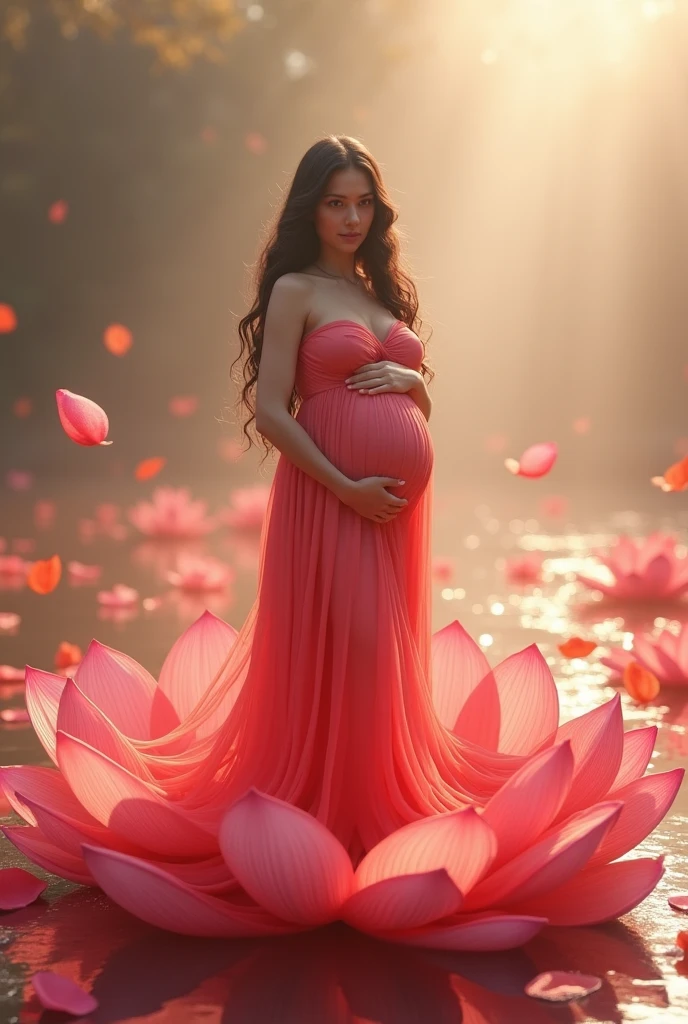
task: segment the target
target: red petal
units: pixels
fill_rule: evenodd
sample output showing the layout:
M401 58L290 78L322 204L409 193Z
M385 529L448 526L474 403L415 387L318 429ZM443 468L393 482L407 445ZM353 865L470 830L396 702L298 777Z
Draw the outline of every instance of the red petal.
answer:
M38 594L47 594L56 588L61 578L62 567L60 557L56 554L49 559L36 561L31 567L26 579L28 586Z
M41 971L35 973L31 978L38 1000L45 1009L60 1011L76 1016L83 1016L94 1011L98 1006L98 1002L91 994L86 992L78 985L70 979L51 971Z
M684 911L688 911L688 895L673 895L668 897L668 904L674 909Z
M22 908L33 902L46 888L47 882L38 878L29 872L21 868L8 868L0 870L0 910L7 911Z
M540 973L526 985L524 991L529 996L546 1000L552 1002L564 1002L585 997L600 989L602 981L599 977L571 972L557 971Z

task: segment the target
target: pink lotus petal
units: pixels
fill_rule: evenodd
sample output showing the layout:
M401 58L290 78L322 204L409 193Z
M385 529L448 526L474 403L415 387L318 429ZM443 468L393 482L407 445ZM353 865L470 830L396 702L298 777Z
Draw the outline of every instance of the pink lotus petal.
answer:
M153 784L154 779L146 764L138 752L128 740L81 690L74 679L68 679L65 684L58 712L56 728L83 742L120 765L132 774Z
M528 983L524 989L526 995L552 1002L561 1003L585 997L599 990L602 985L602 980L596 976L560 971L540 973Z
M65 1012L75 1016L83 1016L92 1012L99 1006L98 1002L91 994L86 992L78 985L70 979L51 971L39 971L32 975L31 980L39 1001L45 1009Z
M69 437L77 443L85 446L98 445L108 445L113 443L105 440L109 428L108 417L102 408L90 399L72 392L66 389L57 389L56 394L59 418L63 428Z
M56 764L55 743L55 734L59 702L66 683L65 677L26 665L26 702L31 721L39 739L51 760Z
M530 478L542 477L550 471L556 460L558 452L557 444L550 442L536 444L526 449L519 460L511 459L505 460L505 466L512 473Z
M59 766L77 799L100 823L109 827L123 837L154 853L176 857L208 855L217 851L217 843L213 836L201 828L194 820L192 815L167 800L157 788L136 777L119 765L81 741L58 730L57 735L57 755Z
M396 876L379 881L352 894L342 907L340 913L340 918L351 926L374 934L386 930L407 929L425 925L458 911L463 901L463 896L443 867L429 872Z
M178 637L165 658L159 675L159 689L154 698L152 710L152 735L161 735L170 728L164 703L168 701L175 710L180 720L184 719L195 706L207 690L215 676L225 665L238 635L236 629L207 610ZM199 736L209 735L225 720L238 694L240 687L235 685L216 710L197 732Z
M551 672L537 646L532 644L498 664L472 691L461 710L453 730L458 735L489 749L516 755L532 754L542 747L551 743L556 733L559 715L558 695ZM529 700L522 699L525 691Z
M490 665L482 650L456 619L432 635L432 666L433 700L439 719L448 728L453 729L460 711L473 690L490 671Z
M83 861L61 850L46 839L38 828L33 826L1 826L0 830L15 847L30 860L47 871L78 883L89 886L94 883Z
M592 925L615 919L633 909L655 888L663 873L663 857L626 860L585 869L574 878L553 890L537 898L515 905L514 911L521 913L546 913L550 924L560 926Z
M523 851L539 838L555 819L570 790L573 773L574 762L570 743L565 741L559 745L549 748L528 760L497 792L486 804L482 818L494 830L499 846L497 856L492 866L494 870Z
M249 895L272 914L286 921L314 926L336 919L342 904L353 888L353 869L349 855L336 837L311 815L301 809L251 788L245 795L233 804L223 817L218 836L221 852L229 868Z
M384 937L387 941L427 948L480 952L508 950L524 945L548 923L546 917L526 916L486 912L482 913L456 915L455 923L439 924L411 930L385 933Z
M607 793L619 770L623 749L623 721L619 694L611 700L560 727L556 735L556 743L570 738L574 757L574 775L570 793L559 814L558 820L562 820L575 811L593 805Z
M614 798L623 801L623 806L620 816L605 837L589 862L590 867L615 860L636 847L653 830L666 814L674 800L684 777L685 769L680 767L669 771L650 775L637 779L621 789L615 791Z
M29 798L85 824L99 824L83 808L76 799L61 773L52 768L35 766L0 767L0 784L12 807L24 820L33 826L37 823L30 810L16 794L20 793Z
M150 739L152 706L158 687L154 677L132 657L92 639L74 678L79 688L112 722L129 739ZM159 697L156 709L156 722L159 728L171 729L179 723L173 709Z
M181 934L209 937L245 937L283 934L300 930L279 920L258 907L236 904L201 892L158 867L130 856L85 845L83 851L85 860L97 883L109 897L126 910L149 924Z
M47 886L47 882L21 868L9 867L0 870L0 910L7 911L23 908L36 900Z
M688 896L682 895L672 895L668 897L668 904L674 909L682 911L688 911Z
M650 726L639 729L630 730L624 733L622 758L618 773L610 787L607 795L610 797L629 783L643 776L646 770L652 754L658 730L658 726Z
M116 834L96 823L92 825L71 817L53 808L44 806L20 793L18 798L31 812L36 824L46 841L78 860L82 861L82 847L84 843L95 844L109 848L115 848L134 855L145 855L144 851L125 840L120 840Z
M456 887L464 894L471 890L488 869L497 853L497 841L491 827L470 807L463 810L445 812L412 822L390 834L368 852L358 865L354 879L354 887L357 892L384 879L445 868Z
M620 814L623 805L619 802L607 802L598 804L574 815L559 827L550 829L538 842L485 878L468 896L464 905L466 911L478 910L492 906L507 906L517 903L520 910L525 900L529 902L565 883L584 867Z

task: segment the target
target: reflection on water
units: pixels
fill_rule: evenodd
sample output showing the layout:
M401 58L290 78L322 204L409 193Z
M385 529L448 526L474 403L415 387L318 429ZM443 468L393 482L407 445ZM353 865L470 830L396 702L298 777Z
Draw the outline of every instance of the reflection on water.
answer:
M656 891L624 921L594 928L548 929L521 950L502 954L453 954L413 950L380 943L338 925L312 933L275 940L228 941L189 939L160 932L133 918L97 892L55 879L38 903L0 919L0 1021L31 1022L41 1018L28 981L33 971L50 967L79 981L99 999L100 1008L88 1018L96 1024L119 1021L284 1022L413 1024L555 1022L688 1021L688 978L674 940L687 919L667 906L667 894L688 889L685 858L688 830L685 786L669 816L633 855L666 855L666 873ZM688 620L688 602L666 606L616 606L583 589L574 576L594 568L593 552L610 544L620 531L640 536L660 527L685 537L686 515L600 515L580 501L546 508L549 518L530 517L514 504L513 490L487 500L449 493L436 494L433 550L448 561L434 588L433 624L436 630L458 617L494 662L534 641L539 644L556 677L564 720L606 702L616 691L598 655L611 645L629 647L634 632L673 628ZM79 529L80 517L93 516L97 495L73 487L56 501L56 515L40 518L32 530L33 500L27 495L12 504L13 521L2 523L8 552L23 547L29 558L45 558L58 551L63 559L104 566L100 578L90 583L65 577L56 591L43 597L30 592L16 576L0 576L0 611L20 614L20 628L0 630L0 664L50 669L61 640L86 648L93 637L135 657L156 675L174 639L207 607L239 628L254 599L260 535L255 530L220 527L198 541L160 543L138 536L136 529ZM688 690L664 688L655 704L641 708L621 693L627 728L655 724L660 728L651 771L688 763ZM524 997L523 986L538 972L549 969L577 970L602 976L603 988L582 1003L553 1008ZM233 568L226 590L208 593L177 590L166 582L183 552L214 556ZM47 763L29 724L0 722L1 763ZM532 554L542 561L540 579L521 585L506 581L507 559ZM131 607L104 610L95 594L122 582L139 593ZM574 633L596 641L600 648L586 659L564 660L556 646ZM23 686L0 681L0 709L23 707ZM197 488L212 511L227 501L228 492L207 486ZM1 845L3 865L27 863L5 840ZM139 487L127 495L120 483L124 509L141 495Z

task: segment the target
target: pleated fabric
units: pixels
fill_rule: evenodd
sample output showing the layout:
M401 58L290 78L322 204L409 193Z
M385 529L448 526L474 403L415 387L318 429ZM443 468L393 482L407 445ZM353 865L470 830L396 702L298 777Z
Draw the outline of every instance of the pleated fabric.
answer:
M424 349L417 335L397 320L383 343L361 324L340 319L311 332L301 343L296 382L302 401L296 419L330 461L353 480L380 474L406 481L391 491L409 502L390 522L378 523L360 516L321 484L281 455L277 463L261 538L257 596L227 660L206 698L183 724L187 753L160 761L156 771L168 793L208 816L209 823L251 786L300 807L325 824L347 848L354 862L392 831L423 816L485 801L514 769L513 759L473 750L441 724L433 705L431 667L431 542L433 446L426 418L408 393L365 394L347 388L344 380L364 365L386 358L419 370Z

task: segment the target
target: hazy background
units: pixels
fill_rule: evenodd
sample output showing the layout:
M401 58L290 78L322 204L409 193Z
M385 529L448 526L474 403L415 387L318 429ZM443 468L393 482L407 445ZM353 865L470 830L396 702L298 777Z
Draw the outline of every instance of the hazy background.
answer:
M249 306L249 269L301 155L323 133L346 133L360 138L378 159L399 209L404 246L419 289L422 317L433 329L427 355L435 370L431 427L437 451L436 481L487 489L504 475L503 459L537 440L557 440L562 450L555 477L531 485L535 493L609 490L612 506L641 481L648 505L683 499L652 490L648 480L688 450L686 417L688 298L686 282L688 16L685 3L602 0L274 0L263 5L223 0L62 0L0 0L0 302L15 309L18 329L0 336L0 487L13 469L35 473L34 497L48 479L130 477L137 460L164 454L168 466L152 484L255 477L257 457L229 466L217 446L240 430L216 421L234 398L228 367L238 350L235 323ZM61 386L101 403L110 417L111 448L80 449L59 428L53 392ZM105 350L102 332L116 322L133 332L133 348L121 359ZM198 412L182 420L168 413L168 399L178 394L199 396ZM15 401L31 398L31 415L16 416Z

